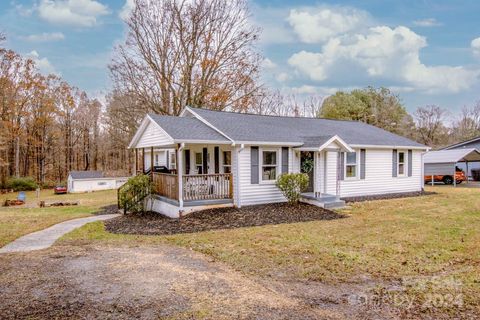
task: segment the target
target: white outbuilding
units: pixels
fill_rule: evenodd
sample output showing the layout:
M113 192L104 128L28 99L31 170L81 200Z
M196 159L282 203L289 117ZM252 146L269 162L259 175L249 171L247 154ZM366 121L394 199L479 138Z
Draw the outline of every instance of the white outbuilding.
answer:
M424 175L427 176L436 176L434 175L450 176L454 177L456 172L456 168L459 163L465 163L467 173L468 171L468 163L471 162L480 161L480 152L474 148L469 148L465 149L456 149L435 151L427 152L424 156ZM452 179L455 185L455 179Z
M97 191L104 190L117 189L127 182L128 177L105 177L101 171L70 171L68 178L68 193L76 193Z

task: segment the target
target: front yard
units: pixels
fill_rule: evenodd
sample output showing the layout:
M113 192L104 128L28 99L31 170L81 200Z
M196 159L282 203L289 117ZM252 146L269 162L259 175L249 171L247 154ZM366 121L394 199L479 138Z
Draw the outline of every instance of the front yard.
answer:
M52 190L42 190L39 199L36 198L35 192L26 192L27 204L20 206L4 207L0 207L0 247L1 247L21 236L32 232L44 229L54 224L67 220L89 216L94 213L100 211L103 206L115 204L116 200L116 190L113 190L90 193L58 195L54 195ZM41 199L48 202L63 201L79 201L79 206L59 207L39 208L38 203ZM0 203L3 204L6 199L15 199L18 193L14 193L4 194L0 195Z
M438 194L421 197L356 203L341 212L350 215L344 219L273 225L167 236L118 235L106 232L103 223L90 224L68 235L60 242L64 245L102 243L134 245L168 243L194 249L247 274L275 280L298 281L327 284L331 286L358 285L368 288L360 303L376 305L383 303L395 307L403 314L416 315L432 313L437 316L470 315L480 313L480 232L480 189L429 187L427 191L434 191Z

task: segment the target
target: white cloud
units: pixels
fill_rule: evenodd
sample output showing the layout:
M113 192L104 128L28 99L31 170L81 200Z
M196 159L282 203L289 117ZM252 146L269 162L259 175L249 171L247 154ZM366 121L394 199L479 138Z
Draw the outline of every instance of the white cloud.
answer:
M278 82L285 82L285 81L289 80L290 76L285 72L280 72L282 73L277 74L275 78Z
M372 27L364 34L345 35L331 38L318 53L302 51L291 56L288 63L301 73L306 75L312 80L320 82L333 77L342 77L346 80L356 76L366 84L374 79L380 80L402 87L414 87L418 90L430 93L442 91L457 92L468 89L478 78L480 74L479 70L473 70L462 67L442 66L427 66L420 61L420 50L427 46L426 39L406 27L400 26L392 29L386 26Z
M119 13L119 17L123 20L126 20L135 7L134 0L126 0L124 5Z
M295 9L291 10L287 20L295 32L300 38L300 40L306 43L314 43L323 42L334 36L363 28L369 23L370 18L367 12L350 8L336 7L332 8L324 7L318 8L308 8L299 10Z
M265 58L262 62L262 67L265 69L273 69L277 67L277 65L272 61L268 58Z
M427 18L425 19L415 20L413 23L414 25L422 27L433 27L440 26L443 24L439 22L434 18Z
M480 37L477 38L471 41L471 47L474 55L478 57L480 57Z
M32 59L35 63L36 66L41 73L46 74L59 74L55 69L54 67L46 57L41 58L39 54L35 49L28 54L27 55L28 58Z
M24 37L25 40L31 42L47 42L64 40L65 38L64 34L60 32L47 33L43 32L45 33L38 34L34 34Z
M53 24L74 26L81 27L91 27L97 24L98 17L106 15L110 13L107 6L106 6L101 3L94 0L41 0L37 8L39 17L48 22Z

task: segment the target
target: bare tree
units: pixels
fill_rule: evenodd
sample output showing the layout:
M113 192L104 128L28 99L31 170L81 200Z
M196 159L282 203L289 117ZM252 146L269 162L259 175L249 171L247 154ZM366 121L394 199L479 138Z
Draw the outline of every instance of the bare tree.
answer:
M428 105L424 107L419 107L414 114L417 129L418 139L419 142L432 147L437 147L448 143L448 130L444 124L444 118L446 114L446 111L440 107L435 105Z
M111 74L117 89L126 94L134 96L147 111L163 114L177 115L187 105L221 110L225 109L242 110L247 108L258 89L256 82L259 70L260 56L254 48L260 30L250 25L247 0L157 0L135 0L135 7L126 22L128 29L127 39L124 44L117 47L115 55L110 66Z
M453 123L453 136L456 141L464 141L476 137L480 135L480 101L477 101L476 104L471 107L464 107L461 112L459 119Z

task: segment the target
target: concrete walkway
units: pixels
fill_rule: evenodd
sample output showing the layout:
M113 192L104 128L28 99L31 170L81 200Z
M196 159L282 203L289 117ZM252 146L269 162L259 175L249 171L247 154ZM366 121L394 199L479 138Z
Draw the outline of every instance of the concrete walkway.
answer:
M0 249L0 253L25 252L44 249L53 245L53 243L65 234L70 232L77 228L81 227L86 224L91 222L107 220L118 216L121 214L108 214L106 215L100 215L89 217L70 220L59 223L46 229L29 234L19 238Z

